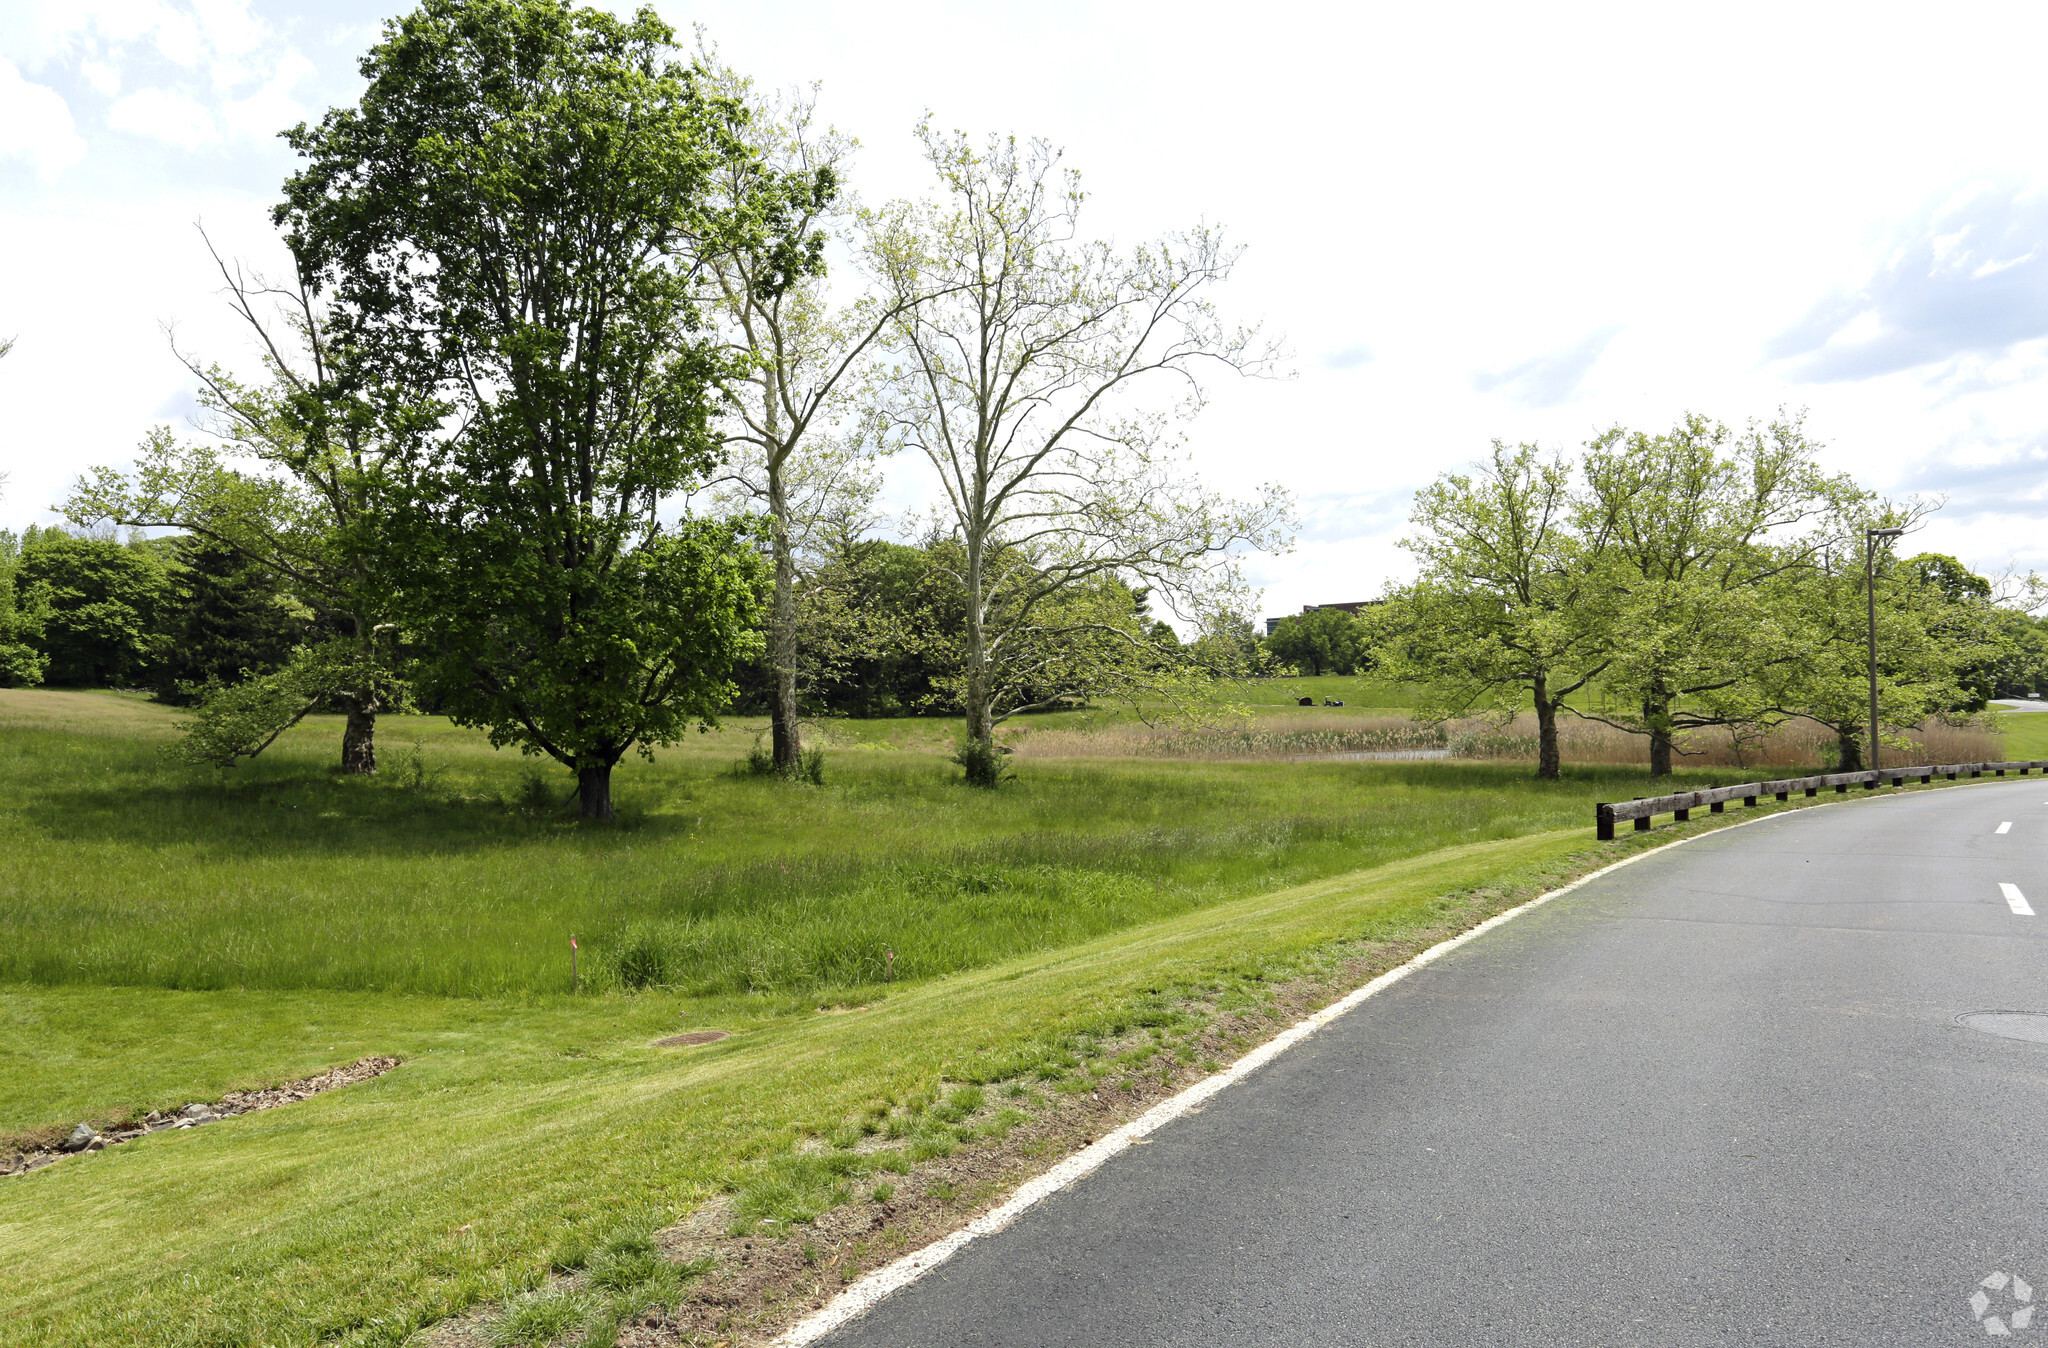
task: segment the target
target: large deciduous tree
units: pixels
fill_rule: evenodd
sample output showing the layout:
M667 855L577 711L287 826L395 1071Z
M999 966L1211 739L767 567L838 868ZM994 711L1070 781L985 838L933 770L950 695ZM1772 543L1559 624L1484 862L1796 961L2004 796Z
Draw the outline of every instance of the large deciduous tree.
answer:
M1802 657L1768 670L1761 684L1775 720L1803 718L1824 726L1836 735L1836 764L1843 770L1858 770L1869 763L1870 629L1875 618L1879 733L1897 746L1906 744L1904 733L1932 719L1983 711L1990 691L1991 669L2013 649L2005 611L1994 603L1990 584L1947 558L1926 555L1901 562L1886 539L1871 559L1876 591L1873 605L1861 531L1867 527L1913 527L1929 508L1918 502L1875 509L1850 520L1840 546L1825 550L1789 591L1790 623L1801 637Z
M1410 518L1415 531L1401 543L1418 558L1419 575L1368 620L1380 635L1375 650L1385 676L1414 682L1423 691L1416 715L1438 721L1476 712L1533 709L1538 725L1538 776L1552 780L1562 775L1557 716L1577 694L1608 670L1615 650L1607 587L1602 578L1605 538L1579 532L1570 462L1530 444L1511 446L1495 441L1490 457L1468 473L1447 473L1418 493Z
M1605 538L1603 575L1618 604L1613 618L1614 660L1601 678L1605 700L1598 719L1648 736L1652 776L1670 774L1675 741L1688 730L1753 722L1776 715L1771 687L1780 673L1806 658L1814 637L1802 627L1796 588L1813 570L1866 495L1851 479L1823 472L1798 417L1785 417L1737 432L1703 417L1687 414L1667 433L1612 436L1588 448L1584 532Z
M1208 297L1238 256L1213 230L1199 229L1125 252L1078 235L1081 192L1047 145L993 137L983 147L925 126L919 134L939 185L939 200L877 217L868 240L867 261L901 311L889 333L894 362L883 389L882 412L890 432L929 461L940 488L939 526L958 545L947 571L963 600L958 693L975 762L987 763L995 724L1021 711L1049 706L1185 663L1184 649L1159 639L1104 587L1109 580L1148 589L1184 617L1213 612L1233 599L1235 550L1278 545L1288 508L1276 487L1246 506L1200 487L1171 450L1170 417L1143 398L1157 384L1175 390L1183 415L1200 407L1199 366L1262 369L1270 360L1251 333L1222 324Z
M671 742L718 711L729 694L728 670L753 642L752 556L733 527L675 515L673 499L703 482L717 459L712 417L725 362L700 307L711 259L729 248L733 221L715 206L714 176L733 153L729 109L675 53L672 30L647 9L627 20L549 0L431 0L388 27L364 61L362 102L288 134L304 161L276 214L304 274L333 289L333 325L366 375L401 400L429 391L440 415L429 426L411 417L380 479L375 537L407 636L418 643L425 680L454 719L486 728L494 742L552 756L575 772L583 816L611 817L611 769L628 751Z

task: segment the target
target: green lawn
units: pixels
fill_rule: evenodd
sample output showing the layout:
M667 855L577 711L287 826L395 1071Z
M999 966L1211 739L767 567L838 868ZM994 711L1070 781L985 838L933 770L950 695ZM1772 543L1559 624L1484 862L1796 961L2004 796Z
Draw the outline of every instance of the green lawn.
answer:
M1998 714L1998 723L2005 735L2005 754L2008 760L2017 761L2048 760L2048 712L2002 713Z
M561 805L568 779L433 718L386 718L380 735L387 772L372 782L333 773L337 727L317 720L225 778L163 759L169 716L132 700L83 694L0 694L0 775L24 787L0 802L1 981L534 996L571 990L570 935L580 938L586 990L663 984L695 993L817 993L941 975L1259 892L1461 843L1584 824L1595 800L1642 793L1639 771L1576 769L1561 783L1536 784L1521 764L1028 761L1001 793L967 791L939 752L852 747L832 754L822 790L732 774L749 738L742 730L620 768L614 792L625 817L616 829L582 829ZM107 713L100 725L75 704L97 699ZM1688 774L1687 781L1735 780L1727 769Z
M952 1146L935 1108L947 1081L1058 1080L1080 1070L1098 1038L1150 1024L1162 1050L1190 1041L1178 998L1208 988L1243 997L1345 942L1428 940L1561 875L1670 835L1591 842L1591 802L1646 791L1640 772L1585 771L1542 785L1515 764L1020 761L1017 780L994 795L958 785L942 722L837 725L823 789L733 775L753 732L745 725L619 772L620 826L583 829L560 809L567 783L434 718L387 718L379 735L387 773L368 783L336 776L338 727L314 722L226 780L164 760L171 714L138 699L98 694L0 693L0 930L0 1134L38 1135L310 1074L376 1052L405 1059L391 1074L289 1107L141 1140L0 1183L0 1344L395 1344L436 1317L533 1288L566 1252L637 1240L722 1191L743 1218L795 1222L842 1199L850 1179L887 1160L847 1151L863 1113L917 1120L906 1146ZM694 1027L735 1032L707 1048L655 1049L650 1040ZM582 938L585 985L570 992L566 937Z

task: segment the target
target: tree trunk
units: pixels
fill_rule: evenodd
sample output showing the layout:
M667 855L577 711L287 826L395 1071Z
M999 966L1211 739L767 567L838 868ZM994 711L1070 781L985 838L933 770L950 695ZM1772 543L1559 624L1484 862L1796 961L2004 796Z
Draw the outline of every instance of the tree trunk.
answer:
M1538 725L1539 751L1538 778L1548 780L1558 780L1561 776L1561 758L1558 739L1556 703L1547 696L1547 681L1539 678L1534 687L1534 704Z
M1836 771L1847 772L1863 770L1863 747L1860 735L1851 731L1838 730L1838 752L1839 760Z
M968 739L993 743L992 695L990 686L982 594L982 556L978 540L969 540L967 570L967 651L968 676L964 699L965 728Z
M1672 775L1673 746L1669 717L1671 697L1663 688L1661 680L1654 684L1644 703L1644 723L1649 728L1650 744L1650 776L1654 778Z
M352 703L348 708L342 746L342 769L349 774L372 775L376 770L374 735L375 731L376 711L365 709L361 703Z
M608 821L615 818L610 792L611 766L607 764L602 766L579 767L577 772L579 799L579 817L586 820Z
M1667 730L1653 729L1650 736L1650 774L1653 778L1671 775L1673 770L1672 758L1673 754L1671 737Z
M767 468L774 580L769 639L774 684L771 703L772 760L777 773L794 777L800 765L799 713L796 688L796 577L780 451L775 380L764 380L768 445Z

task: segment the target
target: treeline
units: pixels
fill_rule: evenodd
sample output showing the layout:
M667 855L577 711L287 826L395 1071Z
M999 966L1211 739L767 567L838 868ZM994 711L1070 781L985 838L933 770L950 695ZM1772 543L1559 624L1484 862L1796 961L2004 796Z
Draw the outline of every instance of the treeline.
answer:
M1426 690L1421 714L1439 719L1485 711L1533 710L1539 727L1540 774L1559 775L1557 719L1577 715L1645 736L1653 775L1667 774L1698 731L1756 738L1795 718L1835 732L1839 766L1852 770L1867 760L1874 675L1879 738L1895 738L1930 719L1982 710L1991 696L2038 694L2048 682L2048 632L2029 612L2048 598L2033 575L2009 581L2004 593L1947 555L1897 555L1936 502L1881 500L1845 475L1825 473L1798 417L1737 429L1691 415L1666 432L1606 431L1574 454L1501 444L1471 472L1445 474L1418 495L1407 540L1420 574L1365 615L1370 647L1381 672Z
M256 381L181 350L208 418L203 440L152 432L131 469L95 469L64 504L74 526L175 533L176 544L75 543L141 576L117 663L89 672L57 647L80 622L45 561L75 544L24 543L11 614L15 675L126 679L197 699L185 745L196 760L231 766L318 706L344 710L343 768L375 771L375 718L396 706L424 705L573 771L586 817L609 817L611 768L739 705L764 705L773 724L771 770L797 776L806 711L954 709L966 719L962 767L981 786L1002 778L993 730L1007 717L1094 696L1168 696L1233 668L1241 642L1180 640L1147 609L1160 604L1209 631L1236 631L1246 596L1231 557L1284 541L1289 507L1275 488L1240 503L1203 489L1172 451L1177 420L1198 408L1201 369L1263 370L1273 357L1254 331L1224 323L1210 300L1238 253L1207 227L1122 249L1087 238L1075 176L1046 143L917 129L933 186L923 198L857 208L847 186L852 141L820 125L809 103L765 97L705 49L685 54L651 10L623 18L550 0L425 0L366 54L362 99L285 133L300 159L272 216L293 264L280 280L215 255L229 299L264 359ZM177 665L173 590L215 548L229 572L288 597L287 653L252 640L248 660ZM890 455L928 468L933 503L914 547L875 541L876 472Z
M192 536L118 541L113 536L31 525L19 534L0 529L0 685L145 689L166 702L187 706L209 684L238 680L246 669L264 673L282 667L295 647L322 636L319 619L279 579L231 550Z
M280 674L307 646L338 635L284 578L218 543L191 534L156 538L31 525L20 534L0 532L0 685L139 690L174 706L193 706L220 689ZM797 679L801 715L860 717L957 715L959 595L944 577L954 549L942 540L912 547L879 539L842 539L830 555L807 557ZM1094 587L1107 614L1168 650L1181 647L1172 627L1149 614L1146 594L1111 577ZM756 629L755 654L732 669L731 712L765 714L776 697L776 672L765 657L766 631ZM755 565L757 612L767 612L769 565L765 555ZM1057 701L1068 694L1056 681L1023 690L1040 701ZM1217 673L1245 654L1231 643L1216 643ZM438 711L429 694L415 692L407 701L415 710ZM392 662L403 670L413 662L403 643L394 643Z

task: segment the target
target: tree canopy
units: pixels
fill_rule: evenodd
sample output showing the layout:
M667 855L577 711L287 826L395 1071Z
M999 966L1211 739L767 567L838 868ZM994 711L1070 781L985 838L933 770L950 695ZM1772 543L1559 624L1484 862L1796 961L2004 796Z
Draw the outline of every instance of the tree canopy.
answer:
M432 0L392 24L363 62L363 98L287 136L304 161L276 214L304 277L334 295L331 325L394 447L379 476L366 533L408 638L419 645L424 683L454 719L487 728L494 742L553 756L577 772L583 814L610 817L610 770L627 751L670 742L724 705L729 670L754 642L750 552L736 545L739 526L676 515L677 496L703 483L718 458L712 420L727 365L701 305L712 261L730 247L741 222L719 207L713 179L728 157L752 152L732 137L729 109L675 53L672 30L648 10L624 20L550 0Z

